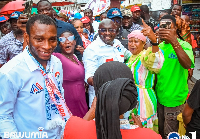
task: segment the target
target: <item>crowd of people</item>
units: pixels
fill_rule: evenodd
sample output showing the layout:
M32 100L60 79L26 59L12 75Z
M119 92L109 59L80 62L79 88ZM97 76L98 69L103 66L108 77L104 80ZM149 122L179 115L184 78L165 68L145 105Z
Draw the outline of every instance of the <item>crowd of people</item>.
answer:
M111 8L100 15L100 22L94 21L92 9L84 9L84 17L77 14L69 21L67 16L61 13L55 14L50 2L47 0L40 0L37 4L38 15L34 15L30 18L18 11L13 12L10 17L4 16L0 16L0 27L1 31L0 50L0 138L33 138L33 134L37 139L42 137L35 133L41 131L47 133L48 138L55 139L129 139L134 137L136 139L167 139L170 132L178 132L179 126L179 122L177 116L182 113L186 131L186 135L192 139L192 134L189 132L196 132L196 137L200 138L199 124L200 118L200 107L199 82L198 80L187 101L188 93L189 95L188 81L192 76L195 61L194 50L197 46L193 36L190 32L189 23L189 17L185 15L181 16L182 6L177 4L173 6L171 13L161 12L158 23L150 16L148 6L144 5L140 6L135 5L128 9Z

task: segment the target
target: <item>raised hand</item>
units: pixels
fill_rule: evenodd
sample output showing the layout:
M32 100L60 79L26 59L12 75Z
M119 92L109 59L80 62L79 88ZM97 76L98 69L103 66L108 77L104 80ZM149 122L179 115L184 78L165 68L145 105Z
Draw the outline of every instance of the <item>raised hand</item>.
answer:
M175 15L176 20L176 24L179 30L181 30L182 26L183 20L180 16Z
M28 18L26 14L21 14L18 19L17 21L17 25L19 29L20 28L23 32L26 32L26 24L28 20Z
M143 19L142 18L143 28L141 32L142 34L143 32L143 35L148 37L151 41L151 42L156 43L156 36L150 26L149 26L145 23Z

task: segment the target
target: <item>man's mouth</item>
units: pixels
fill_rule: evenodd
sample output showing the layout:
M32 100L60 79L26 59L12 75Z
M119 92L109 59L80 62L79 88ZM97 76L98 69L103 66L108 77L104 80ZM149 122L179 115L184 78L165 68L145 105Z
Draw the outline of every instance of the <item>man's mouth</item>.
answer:
M43 54L50 54L50 52L46 52L42 51Z

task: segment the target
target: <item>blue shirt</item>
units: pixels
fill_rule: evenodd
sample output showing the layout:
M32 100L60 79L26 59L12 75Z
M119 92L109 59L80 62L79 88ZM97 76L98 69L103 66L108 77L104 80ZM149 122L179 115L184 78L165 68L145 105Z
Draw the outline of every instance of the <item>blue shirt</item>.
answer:
M57 30L57 37L59 38L61 34L65 32L66 30L72 32L74 34L76 42L76 46L79 45L83 47L83 43L81 38L80 36L72 24L59 20L55 19L56 20ZM82 56L83 56L79 51L75 49L74 53L78 58L81 62L82 60ZM61 49L59 45L60 43L59 44L59 39L56 40L58 40L58 44L55 50L54 51L54 52L58 52L61 53Z
M0 135L4 137L4 132L26 132L28 136L28 132L39 132L37 128L42 127L45 129L41 132L47 132L48 138L53 139L60 139L62 127L58 126L51 130L47 130L47 121L45 105L45 96L44 87L45 89L44 80L45 80L39 68L29 55L26 49L24 51L5 64L0 70L0 89L1 87L0 96ZM56 86L61 88L61 93L63 96L64 92L62 87L63 77L62 65L59 59L52 55L50 61L50 68L53 74L56 79L57 83ZM58 82L59 80L60 84Z

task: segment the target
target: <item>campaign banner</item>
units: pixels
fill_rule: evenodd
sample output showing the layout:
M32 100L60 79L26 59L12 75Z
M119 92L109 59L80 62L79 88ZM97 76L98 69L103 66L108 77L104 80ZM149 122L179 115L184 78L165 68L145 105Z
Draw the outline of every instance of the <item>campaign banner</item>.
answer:
M85 5L85 9L89 8L90 9L93 11L93 16L95 16L99 15L107 10L110 5L110 0L89 0L87 4Z

